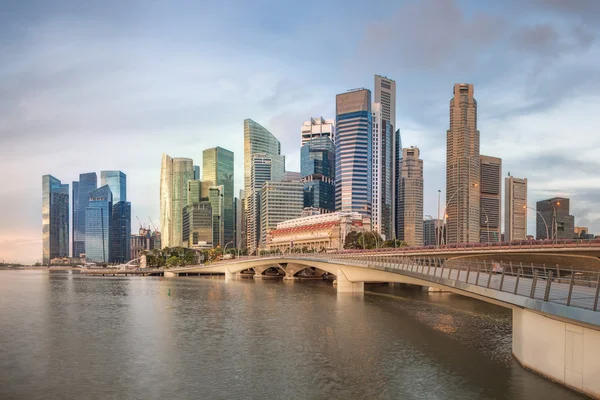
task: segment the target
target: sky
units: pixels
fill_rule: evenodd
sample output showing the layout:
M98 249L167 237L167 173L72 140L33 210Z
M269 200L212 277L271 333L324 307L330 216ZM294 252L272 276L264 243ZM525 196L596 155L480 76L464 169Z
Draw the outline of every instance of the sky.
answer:
M235 152L236 194L243 184L243 120L248 117L268 128L281 142L288 170L299 171L300 127L311 117L335 118L335 95L360 86L373 90L374 73L397 81L397 123L404 146L419 146L424 164L424 215L437 216L437 189L445 190L445 150L453 83L474 83L482 154L503 158L503 174L529 178L528 204L554 196L569 196L576 225L589 227L591 232L600 233L600 136L597 129L600 124L600 2L596 0L507 0L499 1L423 0L351 0L305 1L231 0L209 1L109 0L88 3L77 0L6 0L0 20L0 261L33 263L41 259L41 175L50 174L70 185L81 173L120 169L127 174L128 199L132 204L132 231L151 219L159 223L159 184L161 153L192 158L200 166L203 149L220 146ZM535 231L534 211L528 215L529 234Z

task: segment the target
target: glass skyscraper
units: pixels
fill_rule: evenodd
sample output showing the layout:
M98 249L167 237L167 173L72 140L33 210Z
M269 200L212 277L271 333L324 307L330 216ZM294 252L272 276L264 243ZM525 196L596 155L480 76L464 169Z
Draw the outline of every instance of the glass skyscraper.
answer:
M359 89L336 95L336 139L335 143L336 149L336 210L341 211L358 212L367 217L371 217L372 189L372 129L371 92L366 89Z
M44 175L42 178L42 227L43 249L43 264L47 266L54 257L69 257L69 184L62 184L60 180L50 175Z
M224 247L226 243L224 243L224 220L223 216L224 212L224 189L222 185L217 186L210 186L209 191L209 201L211 206L212 216L212 228L213 238L212 242L214 248L218 246Z
M126 190L126 175L121 171L101 171L101 181L100 186L108 185L113 195L113 202L117 203L121 201L127 201Z
M85 214L88 204L91 192L97 189L97 174L93 171L92 173L79 174L79 181L73 181L72 194L73 241L72 252L73 250L73 257L78 257L81 255L86 253L85 246Z
M131 203L126 201L120 201L113 204L112 211L112 218L110 228L110 239L111 243L110 254L110 262L117 263L124 263L130 260L130 247L131 225Z
M90 193L89 203L86 209L86 231L85 238L86 256L87 260L99 263L106 263L110 262L111 234L110 223L111 225L113 200L112 193L108 185L104 185Z
M225 246L230 241L232 246L235 239L234 234L234 227L235 223L234 218L234 153L220 147L203 150L203 155L202 178L203 182L211 182L213 186L223 186L223 208L222 212L223 224L223 243L215 243L215 245Z
M244 213L246 220L246 244L250 253L255 252L260 234L260 191L265 180L278 181L283 180L285 172L285 157L281 155L281 146L279 141L266 129L251 119L245 119L244 124L244 190L246 197ZM258 153L261 156L255 157Z
M172 158L163 153L161 168L160 195L160 213L161 235L161 245L164 247L177 247L183 245L183 209L188 203L187 197L188 185L188 181L194 180L194 174L193 161L188 158Z
M301 177L304 184L304 207L317 208L323 213L335 211L335 146L332 140L327 136L315 138L306 142L301 149Z

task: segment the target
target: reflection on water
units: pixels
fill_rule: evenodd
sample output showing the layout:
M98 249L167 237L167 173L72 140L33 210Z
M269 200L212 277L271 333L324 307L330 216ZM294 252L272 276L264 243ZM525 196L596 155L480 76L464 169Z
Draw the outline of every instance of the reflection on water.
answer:
M365 296L337 295L331 284L318 282L305 283L247 279L228 281L213 278L87 277L79 274L0 271L0 399L94 399L283 398L486 399L568 399L580 396L521 368L511 357L511 315L507 310L447 293L427 293L408 288L367 285Z

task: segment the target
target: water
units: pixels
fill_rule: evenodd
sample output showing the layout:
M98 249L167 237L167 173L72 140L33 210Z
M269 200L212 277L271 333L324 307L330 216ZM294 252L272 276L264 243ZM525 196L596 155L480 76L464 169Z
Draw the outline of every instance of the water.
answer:
M225 281L221 278L88 277L75 274L28 271L0 271L0 399L293 399L357 399L364 398L403 399L571 399L583 397L520 367L511 357L511 318L508 310L451 294L429 294L405 288L369 285L363 298L350 295L338 296L330 284L251 280Z

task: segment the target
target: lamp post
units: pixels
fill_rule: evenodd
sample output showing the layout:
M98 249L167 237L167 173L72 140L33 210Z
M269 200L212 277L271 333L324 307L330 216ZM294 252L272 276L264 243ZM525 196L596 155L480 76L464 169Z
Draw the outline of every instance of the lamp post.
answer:
M553 238L555 243L556 243L558 234L557 215L556 210L556 206L560 206L560 201L556 201L556 203L552 200L548 200L552 206L553 208L553 221L554 219L553 226Z
M487 214L487 213L483 207L480 207L481 210L484 211L486 217L486 221L485 221L487 226L486 237L486 243L490 244L489 243L489 218Z
M226 244L223 250L223 255L227 254L226 253L227 246L230 244L233 244L233 241L231 241L227 243Z
M545 225L546 231L546 237L548 240L549 236L549 229L545 219L541 213L532 207L527 206L523 206L524 209L529 209L535 211L541 218Z
M439 247L441 240L441 233L439 236L439 241L438 238L438 233L435 228L436 228L435 224L439 224L440 216L440 201L441 191L442 190L438 189L438 196L437 215L437 219L434 225L434 230L436 238L436 247Z
M463 187L459 187L446 202L443 214L444 215L443 226L445 225L445 222L448 217L447 210L448 206L453 198L463 189ZM478 187L479 184L478 183L474 183L470 185L475 188ZM440 236L442 236L441 234L440 232ZM458 215L458 210L457 212ZM458 205L457 208L458 209Z

